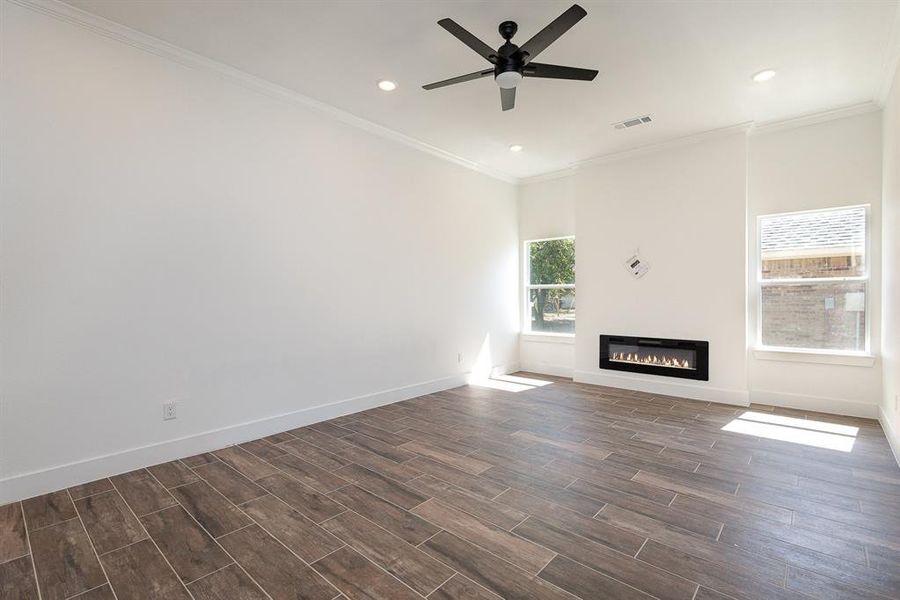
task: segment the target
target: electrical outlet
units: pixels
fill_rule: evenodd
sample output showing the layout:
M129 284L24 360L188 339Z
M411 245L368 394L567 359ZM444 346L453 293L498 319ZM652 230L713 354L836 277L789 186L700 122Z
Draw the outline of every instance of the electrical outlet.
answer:
M172 420L176 419L177 415L176 408L176 402L172 401L163 404L163 420Z
M462 364L464 361L464 355L461 351L460 353L459 351L457 359L459 364Z
M900 393L896 394L895 395L895 413L900 413Z

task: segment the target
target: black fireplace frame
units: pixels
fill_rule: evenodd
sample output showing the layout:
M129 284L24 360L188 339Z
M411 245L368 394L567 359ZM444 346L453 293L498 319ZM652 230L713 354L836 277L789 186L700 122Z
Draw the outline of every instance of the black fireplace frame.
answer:
M709 381L709 345L708 341L630 336L600 335L600 353L599 368L605 369L705 381ZM649 364L629 363L610 360L609 343L634 345L648 348L692 350L696 352L696 369L682 369Z

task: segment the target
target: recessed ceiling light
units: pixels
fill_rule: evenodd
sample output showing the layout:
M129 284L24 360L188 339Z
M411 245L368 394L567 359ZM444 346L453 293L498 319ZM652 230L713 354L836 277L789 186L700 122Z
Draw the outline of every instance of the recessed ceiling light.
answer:
M514 144L509 146L509 150L512 152L519 152L523 150L523 146L519 144Z
M397 88L397 84L393 81L387 80L382 80L377 83L380 90L388 92L393 91Z
M767 69L757 73L752 77L753 81L758 82L765 82L770 80L775 77L776 71L771 69Z

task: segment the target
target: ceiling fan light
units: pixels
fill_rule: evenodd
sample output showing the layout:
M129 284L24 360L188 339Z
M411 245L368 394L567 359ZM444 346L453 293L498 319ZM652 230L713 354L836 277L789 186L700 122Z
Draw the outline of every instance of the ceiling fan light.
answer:
M522 74L516 71L505 71L496 76L495 80L499 87L505 89L511 89L516 87L521 82L523 78Z
M513 144L509 146L509 150L512 152L520 152L523 150L523 146L519 144Z
M388 92L393 91L397 88L397 84L393 81L387 80L380 80L377 84L378 88L383 91Z
M752 80L759 83L768 81L776 76L776 71L772 69L767 69L759 72L753 75Z

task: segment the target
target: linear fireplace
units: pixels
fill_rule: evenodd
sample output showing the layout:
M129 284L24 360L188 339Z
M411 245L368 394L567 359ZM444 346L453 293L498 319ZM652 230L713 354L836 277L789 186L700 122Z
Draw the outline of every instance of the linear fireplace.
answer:
M600 335L600 368L607 369L708 381L708 361L709 355L708 342L704 341L620 336Z

